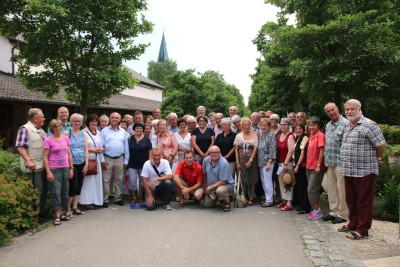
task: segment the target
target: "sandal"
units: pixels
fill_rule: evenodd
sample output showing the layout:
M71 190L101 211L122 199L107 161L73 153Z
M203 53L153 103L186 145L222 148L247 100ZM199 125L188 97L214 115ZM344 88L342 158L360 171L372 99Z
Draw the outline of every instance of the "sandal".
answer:
M347 227L349 226L346 225L342 225L342 227L338 229L338 232L352 232L353 230Z
M231 208L231 207L230 203L225 203L224 206L223 211L225 212L229 212Z
M78 215L83 215L86 214L82 211L78 209L73 209L73 214Z
M72 219L70 217L66 215L62 215L60 218L61 221L68 221Z
M144 205L145 204L144 200L139 200L139 205Z
M130 205L135 205L136 203L136 199L133 199L130 203Z
M281 211L291 211L293 208L291 206L285 205L282 209L281 207Z
M253 206L253 202L254 200L253 199L249 199L248 204L249 206Z
M346 238L348 238L352 240L357 240L368 239L368 235L361 235L357 232L353 231L355 232L348 232L350 233L346 235Z
M180 202L181 201L180 197L176 197L175 200L176 202Z
M68 210L66 212L65 210L65 215L71 219L75 217L73 211L69 210Z
M284 202L282 202L275 207L280 208L284 208L282 207L286 206L286 203Z
M58 217L53 221L53 225L60 225L61 223L61 221L59 217Z

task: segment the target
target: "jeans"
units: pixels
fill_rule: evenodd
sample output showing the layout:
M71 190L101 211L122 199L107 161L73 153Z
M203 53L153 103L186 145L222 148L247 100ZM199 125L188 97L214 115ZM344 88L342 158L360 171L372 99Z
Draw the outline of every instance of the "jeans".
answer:
M143 189L143 179L141 175L142 169L139 169L129 168L128 172L129 174L129 188L130 190L139 191L139 190L142 191ZM139 181L139 186L137 180L137 178Z
M68 194L69 188L69 168L58 168L56 169L51 169L51 171L54 177L54 181L48 183L48 186L51 200L51 204L52 210L57 210L61 208L62 207L67 207Z
M155 202L149 207L150 206L147 206L147 210L152 210L156 209L156 201L158 196L162 196L162 201L164 205L169 205L170 203L171 194L172 190L172 181L170 180L166 180L161 182L160 183L160 184L156 186L154 190L151 191L152 194ZM146 204L148 197L146 193L146 195Z

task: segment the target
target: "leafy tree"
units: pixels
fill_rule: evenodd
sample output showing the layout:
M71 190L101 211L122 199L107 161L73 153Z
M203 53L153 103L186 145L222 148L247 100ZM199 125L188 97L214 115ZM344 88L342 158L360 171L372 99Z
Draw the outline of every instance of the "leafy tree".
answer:
M208 71L203 74L197 73L192 69L184 71L177 71L175 74L168 76L167 81L169 88L162 104L161 108L165 114L172 112L176 112L180 116L187 114L197 115L196 114L197 107L201 105L205 106L208 112L220 112L226 115L230 106L234 105L238 106L240 112L244 112L245 107L243 97L235 86L226 83L220 73L213 71Z
M250 98L249 105L259 104L258 96L265 95L264 102L275 108L282 110L292 110L297 107L312 114L321 114L326 102L333 101L342 106L343 102L349 98L358 98L363 104L363 111L370 117L378 121L387 123L400 122L397 115L400 103L397 97L400 93L400 83L397 78L400 73L399 24L399 3L391 1L340 1L272 0L267 2L277 5L282 9L278 23L268 23L262 28L254 41L263 57L259 61L257 72L253 76L253 90ZM296 26L287 25L284 16L295 13L298 22Z
M176 73L177 71L177 63L170 59L168 59L162 63L155 61L150 61L148 64L147 72L148 74L148 78L167 88L169 87L167 83L167 77Z
M30 90L43 92L47 97L51 97L59 92L60 87L64 87L67 99L72 102L80 104L80 112L85 114L88 106L95 106L108 101L109 97L120 92L124 89L133 87L136 81L126 68L121 65L124 60L133 60L143 53L148 45L144 44L133 44L137 35L151 32L153 25L138 13L146 9L146 0L110 0L103 4L90 0L68 0L26 1L19 0L14 2L8 1L2 15L7 14L7 20L3 15L0 30L8 37L15 38L21 34L24 41L18 45L19 53L12 59L19 63L18 74L20 79ZM40 71L33 71L35 66Z

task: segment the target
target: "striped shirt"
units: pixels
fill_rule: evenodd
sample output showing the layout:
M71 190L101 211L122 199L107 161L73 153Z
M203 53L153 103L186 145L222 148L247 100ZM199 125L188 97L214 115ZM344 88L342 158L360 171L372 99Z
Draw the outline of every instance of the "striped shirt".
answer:
M345 129L349 123L347 119L342 116L341 115L335 124L331 121L326 124L325 133L325 139L324 162L326 166L340 166L340 149L342 144L342 140L343 134Z
M384 144L385 144L385 139L378 125L373 121L362 116L354 127L350 127L350 124L346 127L344 131L340 153L342 172L344 176L355 177L363 177L372 174L378 174L378 162L376 156L376 148Z

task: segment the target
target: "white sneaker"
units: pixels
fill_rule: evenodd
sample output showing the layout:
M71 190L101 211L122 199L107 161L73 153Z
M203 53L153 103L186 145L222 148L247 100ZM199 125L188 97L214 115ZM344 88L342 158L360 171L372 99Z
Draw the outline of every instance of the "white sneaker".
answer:
M164 208L167 210L172 210L172 207L168 204L169 205L164 205Z

